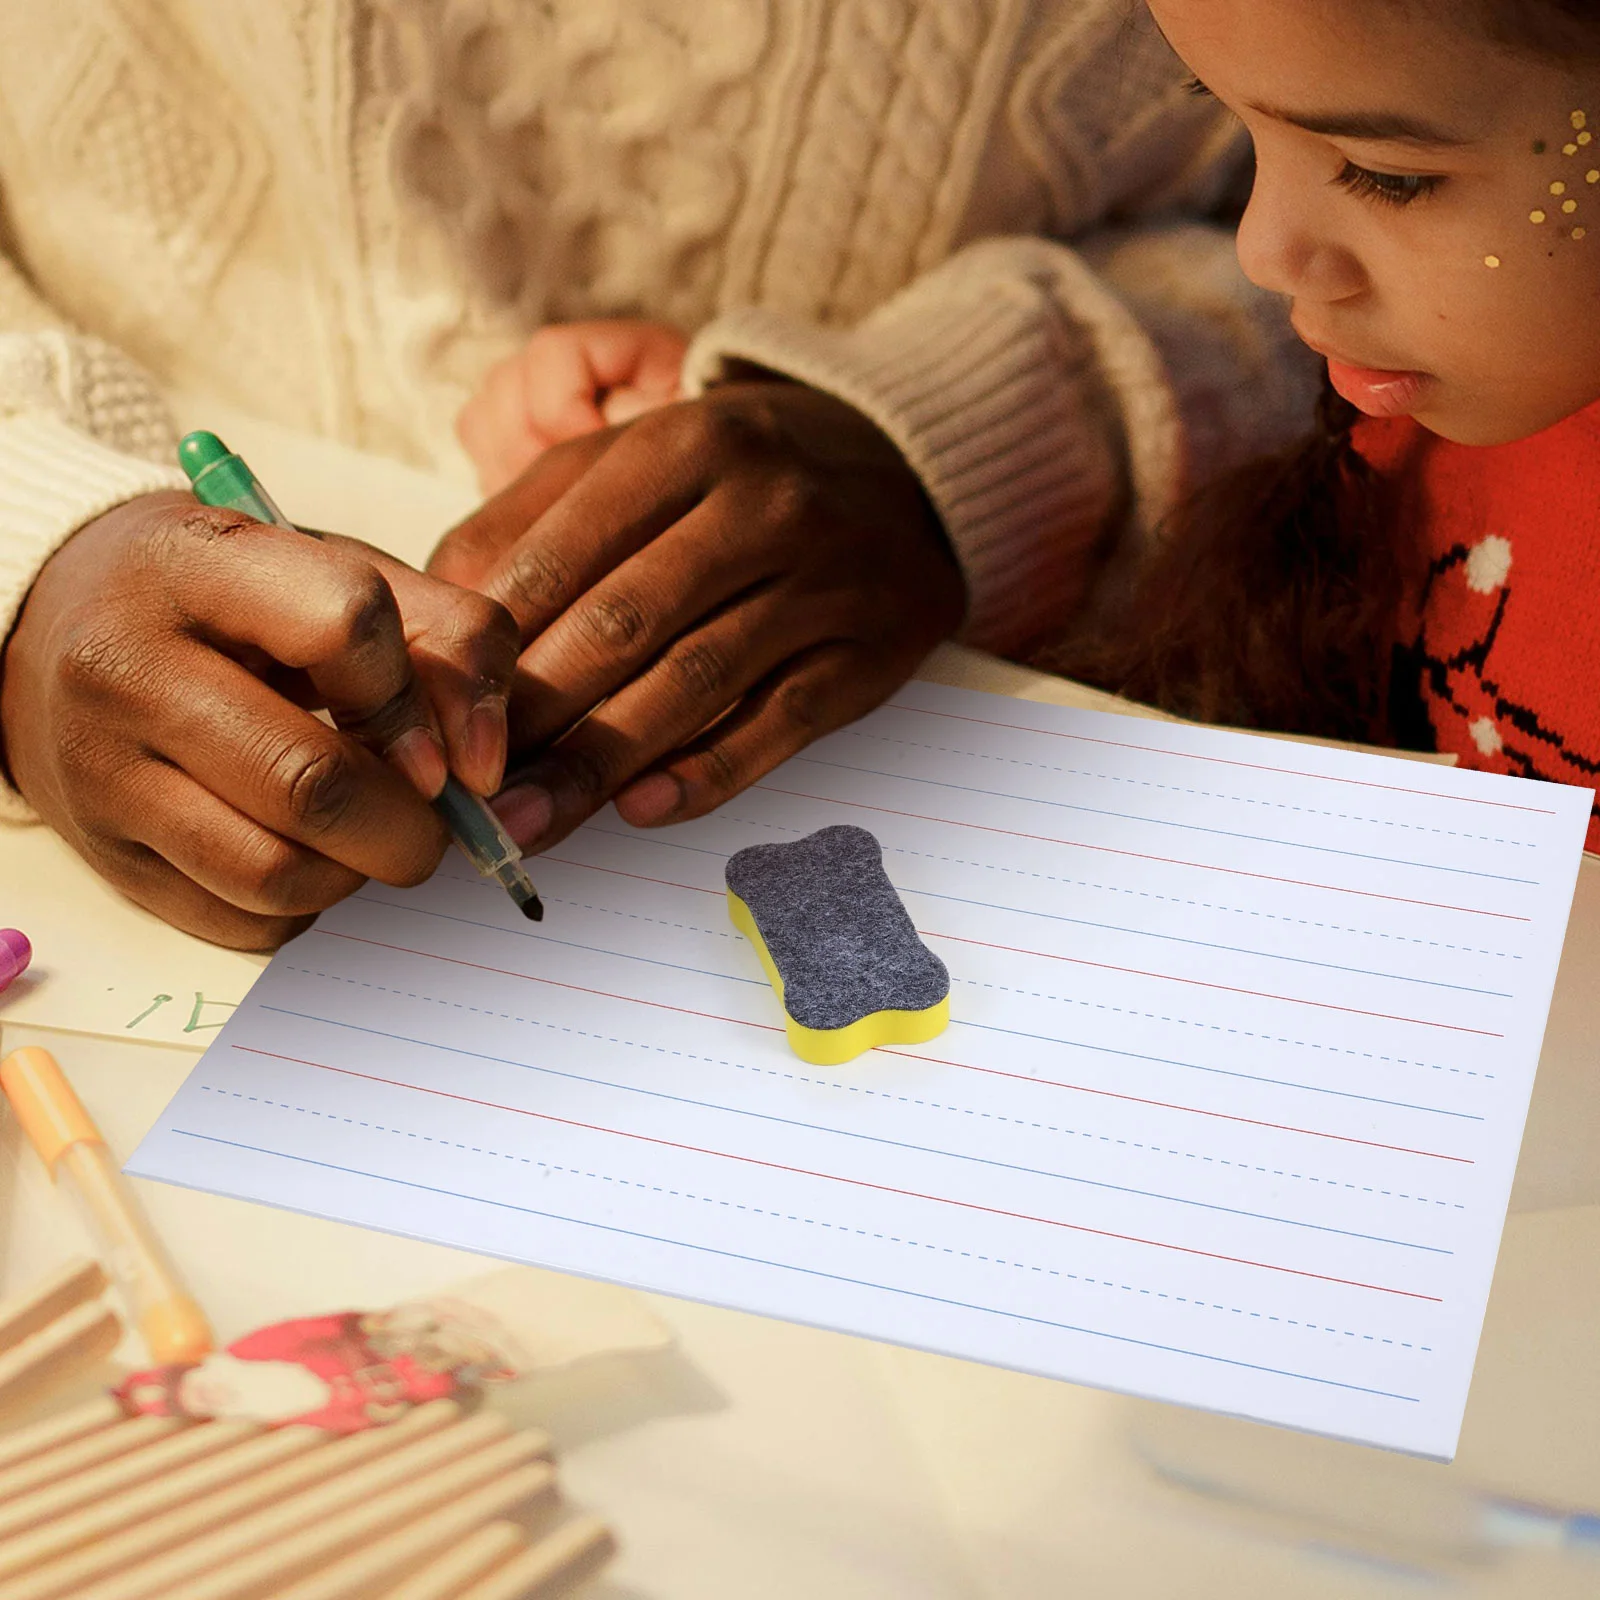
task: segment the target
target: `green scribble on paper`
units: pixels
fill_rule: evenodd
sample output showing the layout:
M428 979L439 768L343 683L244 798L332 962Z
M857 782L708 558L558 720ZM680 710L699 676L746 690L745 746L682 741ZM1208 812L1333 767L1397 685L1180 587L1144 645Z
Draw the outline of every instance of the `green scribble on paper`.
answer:
M166 994L160 994L153 997L153 1003L137 1016L125 1025L125 1031L130 1030L138 1025L164 1004L172 1001L173 996Z
M189 1018L182 1031L187 1034L204 1029L221 1027L226 1019L209 1022L201 1020L205 1008L209 1006L223 1006L232 1009L238 1003L218 1000L207 1001L201 992L196 991L193 1008Z

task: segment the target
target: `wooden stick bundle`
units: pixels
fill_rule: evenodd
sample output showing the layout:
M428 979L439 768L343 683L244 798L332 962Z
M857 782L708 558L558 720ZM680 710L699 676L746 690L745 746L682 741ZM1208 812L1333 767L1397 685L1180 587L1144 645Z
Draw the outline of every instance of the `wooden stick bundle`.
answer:
M29 1337L42 1331L73 1310L100 1297L107 1286L105 1274L97 1263L81 1258L69 1262L33 1288L0 1304L0 1352L7 1351Z
M148 1527L164 1512L191 1506L243 1479L262 1474L275 1465L330 1442L321 1429L290 1427L238 1444L214 1456L102 1500L0 1544L0 1581L16 1576L140 1523ZM72 1581L85 1581L119 1562L115 1552L108 1557L97 1551L88 1562L79 1562L69 1581L34 1589L36 1593L69 1593ZM148 1534L138 1542L148 1551L152 1548Z
M45 1450L0 1471L0 1512L8 1508L4 1503L64 1478L78 1475L157 1441L184 1426L179 1420L151 1416L125 1420L49 1450Z
M339 1441L316 1429L304 1430L313 1437L308 1451L194 1501L184 1504L28 1573L18 1581L0 1583L0 1600L48 1600L84 1594L87 1583L134 1568L141 1561L281 1502L302 1491L311 1490L342 1473L350 1473L456 1422L462 1413L453 1401L441 1400L416 1409L392 1425ZM0 1557L10 1548L0 1545Z
M0 1435L0 1470L6 1470L20 1463L34 1460L59 1447L73 1442L125 1420L125 1413L117 1401L108 1393L66 1412Z
M486 1524L458 1542L453 1548L421 1566L407 1579L384 1594L383 1600L454 1600L471 1584L528 1546L523 1532L515 1523L495 1521Z
M567 1524L458 1594L457 1600L543 1600L574 1585L599 1570L615 1551L615 1542L607 1526L597 1518L584 1517Z
M459 1403L443 1400L419 1407L388 1426L341 1438L305 1425L268 1431L255 1423L129 1416L108 1396L0 1438L0 1600L369 1600L514 1600L563 1590L595 1570L613 1550L609 1531L592 1517L562 1524L530 1544L525 1526L547 1518L558 1497L547 1435L516 1431L492 1412L464 1418ZM33 1400L41 1388L111 1353L122 1332L115 1316L97 1301L106 1279L93 1263L76 1263L0 1309L0 1407Z
M244 1481L227 1497L231 1510L220 1518L212 1502L204 1519L190 1525L183 1540L158 1555L111 1574L75 1595L75 1600L135 1600L136 1595L166 1598L178 1585L276 1541L289 1540L318 1521L411 1478L427 1466L468 1453L508 1432L503 1420L490 1416L459 1422L459 1406L443 1400L412 1413L393 1425L320 1450L276 1470L281 1477L305 1476L313 1480L284 1495L281 1482ZM354 1463L337 1453L364 1444L367 1459ZM0 1588L0 1600L12 1600L8 1588ZM191 1509L197 1513L209 1506L204 1500Z
M496 1502L488 1514L496 1516L553 1489L553 1470L546 1461L533 1466L538 1442L513 1436L460 1455L451 1434L464 1434L473 1424L465 1423L431 1441L441 1448L434 1454L447 1457L441 1464L419 1451L403 1480L374 1494L370 1491L347 1498L339 1516L320 1514L297 1529L294 1541L273 1540L269 1546L254 1540L245 1560L229 1551L219 1567L205 1569L188 1583L160 1589L163 1600L255 1600L357 1545L441 1510L465 1494L489 1484L511 1494L509 1500ZM94 1600L133 1600L115 1590Z
M83 1372L108 1356L121 1339L121 1325L114 1312L98 1301L106 1286L105 1274L95 1262L74 1261L31 1290L0 1305L0 1414L32 1404L54 1387Z
M213 1423L199 1427L181 1427L163 1438L85 1471L43 1486L0 1507L0 1541L25 1530L39 1528L59 1516L217 1452L261 1431L255 1424ZM169 1419L147 1418L140 1421L162 1423Z
M555 1496L555 1472L547 1462L535 1461L515 1470L498 1473L480 1487L442 1504L440 1509L415 1521L400 1521L391 1533L368 1543L347 1524L319 1530L326 1548L334 1553L347 1549L351 1552L280 1593L280 1600L364 1600L383 1586L414 1573L425 1562L454 1547L475 1528L522 1506L551 1504ZM454 1469L459 1473L474 1465L471 1459ZM229 1595L243 1591L230 1587Z

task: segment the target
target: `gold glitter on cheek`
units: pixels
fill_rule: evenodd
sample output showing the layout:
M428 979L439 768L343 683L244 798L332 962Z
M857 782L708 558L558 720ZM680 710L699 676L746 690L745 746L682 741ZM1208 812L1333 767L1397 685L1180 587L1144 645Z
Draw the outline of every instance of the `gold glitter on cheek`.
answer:
M1487 268L1494 269L1498 269L1501 265L1501 260L1497 255L1489 254L1484 257L1484 264Z
M1586 175L1586 182L1592 185L1600 182L1600 169L1592 169Z
M1576 143L1569 143L1563 146L1563 155L1570 157L1576 155L1578 151L1579 147Z
M1563 202L1562 211L1567 214L1571 214L1577 210L1577 201L1569 199Z
M1566 184L1561 181L1551 183L1549 191L1552 195L1559 196L1566 192Z
M1580 226L1572 229L1570 237L1574 240L1581 240L1586 237L1587 230L1584 227Z
M1592 141L1592 132L1584 131L1579 134L1576 141L1577 145L1582 146L1588 146Z
M1530 213L1529 221L1536 225L1546 222L1546 213L1542 210L1536 210Z
M1579 130L1585 129L1587 125L1587 117L1586 112L1581 111L1574 111L1571 115L1571 124L1574 129Z

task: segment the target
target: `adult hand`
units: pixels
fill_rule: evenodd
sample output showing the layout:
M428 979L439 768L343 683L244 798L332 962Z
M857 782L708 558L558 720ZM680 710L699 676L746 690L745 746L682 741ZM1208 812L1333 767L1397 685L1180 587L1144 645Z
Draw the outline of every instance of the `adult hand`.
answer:
M479 589L511 610L525 642L512 699L512 750L538 754L496 803L509 829L526 849L549 846L614 797L623 819L642 827L707 813L814 739L866 713L900 686L932 647L955 630L964 611L964 588L956 562L921 485L889 439L855 409L823 393L781 381L731 384L614 429L553 448L523 477L444 538L429 572Z
M396 885L419 883L435 866L447 838L430 805L450 768L477 793L493 793L504 770L507 689L518 645L510 617L480 595L427 578L352 540L306 538L168 493L137 498L90 523L61 547L37 578L0 663L0 751L17 786L38 812L117 888L177 926L224 945L268 949L371 876ZM312 715L311 706L326 706L350 732L336 731Z
M457 435L475 466L482 491L488 497L506 487L552 445L628 421L680 398L680 373L687 342L675 328L634 318L549 325L536 332L521 349L492 367L457 419Z

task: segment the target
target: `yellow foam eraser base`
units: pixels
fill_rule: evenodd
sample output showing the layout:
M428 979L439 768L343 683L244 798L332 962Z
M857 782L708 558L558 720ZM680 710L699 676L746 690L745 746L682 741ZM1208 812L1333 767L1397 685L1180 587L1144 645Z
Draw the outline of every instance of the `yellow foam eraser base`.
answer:
M887 1010L873 1012L842 1028L817 1030L800 1024L785 1010L786 1034L792 1051L803 1060L813 1065L838 1065L881 1045L925 1043L941 1034L949 1024L949 996L934 1005L919 1011ZM784 984L746 902L730 890L727 894L731 922L752 943L778 999L783 1002Z

